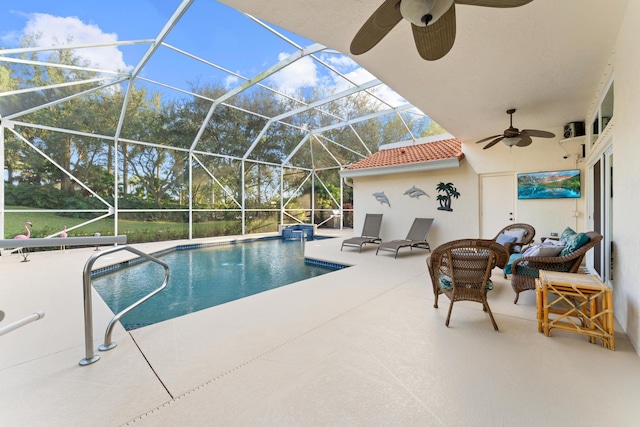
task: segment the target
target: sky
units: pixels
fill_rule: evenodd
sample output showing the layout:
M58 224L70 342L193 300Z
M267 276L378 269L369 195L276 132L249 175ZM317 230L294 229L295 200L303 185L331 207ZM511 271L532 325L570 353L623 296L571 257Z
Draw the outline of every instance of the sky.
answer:
M0 48L17 48L24 34L38 34L40 45L65 44L70 39L76 44L154 39L179 5L180 0L111 0L107 2L90 0L22 0L18 2L1 2L0 11ZM212 0L196 0L169 35L165 42L249 79L295 51L296 47L269 32L239 12ZM152 58L142 72L144 77L187 90L192 83L219 82L231 88L242 82L239 78L203 64L169 49L161 48ZM344 80L329 72L310 57L305 57L267 80L265 84L287 93L318 86L331 87L338 91L349 86ZM75 50L77 54L97 68L130 72L149 46L145 45L110 47ZM323 53L318 55L358 84L375 78L347 56ZM407 102L385 86L378 89L380 95L394 107ZM277 28L286 37L301 47L311 46L313 42Z

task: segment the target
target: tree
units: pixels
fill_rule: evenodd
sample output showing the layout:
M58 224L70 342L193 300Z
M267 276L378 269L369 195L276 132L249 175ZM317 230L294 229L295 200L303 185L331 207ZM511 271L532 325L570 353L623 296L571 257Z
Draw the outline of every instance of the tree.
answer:
M429 136L433 136L447 133L447 131L441 126L437 123L431 119L430 118L428 127L422 132L421 136L424 137Z

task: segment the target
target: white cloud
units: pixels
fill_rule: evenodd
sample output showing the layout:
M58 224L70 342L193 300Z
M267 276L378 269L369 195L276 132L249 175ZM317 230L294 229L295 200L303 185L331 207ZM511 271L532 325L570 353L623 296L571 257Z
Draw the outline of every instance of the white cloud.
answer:
M224 87L227 89L231 89L239 85L240 78L236 77L237 76L229 75L231 76L227 76L224 80Z
M267 79L278 90L288 93L295 93L297 90L315 86L318 82L317 67L313 59L307 56L302 58L287 66ZM290 55L287 53L280 53L277 59L282 60Z
M407 101L387 86L382 84L368 90L373 93L392 107L397 107L406 103ZM358 65L348 57L347 60L356 66L351 71L343 73L343 74L349 81L359 85L375 79L376 77L366 70ZM346 80L337 75L333 74L333 85L338 92L347 89L351 86ZM381 108L388 108L388 107L381 105ZM344 64L349 64L345 60Z
M363 68L359 67L349 72L343 74L348 80L348 82L344 79L337 75L333 74L336 86L340 91L352 86L349 82L352 82L357 85L359 85L375 79L375 76Z
M361 68L355 61L346 55L327 54L322 56L322 59L327 63L335 68L338 72L344 73L357 68Z
M371 92L378 96L382 100L387 103L392 107L398 107L402 105L407 103L407 101L386 85L381 85L372 89Z
M305 57L297 61L270 77L268 81L276 88L287 93L293 93L299 89L315 86L320 86L329 89L335 93L349 89L354 84L359 85L377 78L346 55L332 55L322 55L322 60L333 67L342 74L344 78L319 66L311 57ZM381 84L369 90L392 107L397 107L408 102L385 84ZM280 53L279 61L285 58L290 54ZM380 108L389 108L381 103Z
M20 33L16 31L8 31L8 32L1 34L0 35L0 42L4 46L11 46L18 45L20 37Z
M96 25L84 23L76 17L60 17L47 14L36 13L31 14L23 31L26 34L37 34L41 36L37 41L37 46L42 47L56 46L72 44L94 44L111 43L117 41L117 34L104 32ZM88 61L91 67L115 71L132 70L133 66L128 66L124 61L122 52L115 46L90 48L76 49L75 54Z

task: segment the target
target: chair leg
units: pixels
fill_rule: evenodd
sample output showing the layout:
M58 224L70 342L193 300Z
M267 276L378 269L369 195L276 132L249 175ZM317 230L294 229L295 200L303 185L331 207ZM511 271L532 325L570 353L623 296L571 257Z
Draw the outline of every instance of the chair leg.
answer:
M450 317L451 315L454 302L452 298L449 308L448 313L445 324L448 328L449 325Z
M519 292L516 292L516 296L514 302L514 304L517 304L519 296Z
M439 293L435 288L434 291L435 297L434 308L438 308L438 299Z
M489 313L489 317L491 318L491 323L493 323L493 329L498 330L498 325L493 317L493 313L491 313L491 309L489 307L489 303L485 303L485 305L487 309L487 313Z
M493 313L491 313L491 308L490 310L489 305L488 303L486 304L487 308L487 313L489 313L489 317L491 318L491 323L493 323L493 329L498 330L498 324L497 326L496 321L493 317Z
M482 302L482 306L485 312L489 313L489 317L491 318L491 323L493 323L493 329L498 330L498 325L493 317L493 313L491 312L491 308L489 307L489 303L486 299Z

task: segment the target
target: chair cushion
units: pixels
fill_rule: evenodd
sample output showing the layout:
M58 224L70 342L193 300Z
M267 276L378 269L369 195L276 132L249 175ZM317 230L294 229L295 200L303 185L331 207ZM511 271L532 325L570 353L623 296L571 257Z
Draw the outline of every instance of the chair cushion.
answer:
M440 273L439 280L440 286L445 290L453 290L453 284L451 278L443 273ZM493 289L493 282L489 279L488 279L485 285L485 291L488 291Z
M512 235L510 235L506 233L502 233L497 237L496 242L502 245L506 243L516 242L516 237Z
M584 233L575 233L567 238L565 247L560 254L560 256L565 256L570 254L576 250L583 246L589 242L589 237Z
M505 274L512 274L512 263L516 260L522 257L524 255L521 253L513 253L515 254L511 254L507 264L503 270Z

